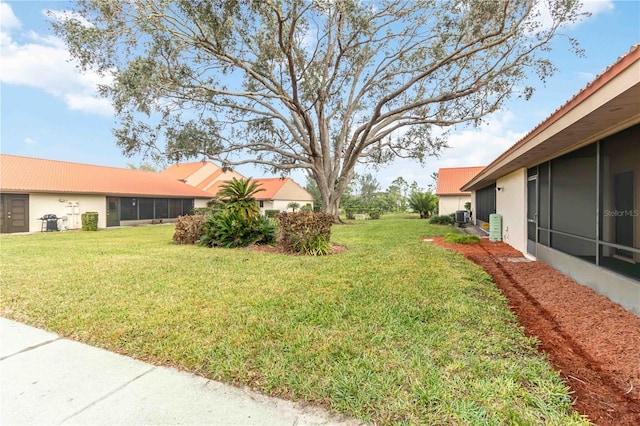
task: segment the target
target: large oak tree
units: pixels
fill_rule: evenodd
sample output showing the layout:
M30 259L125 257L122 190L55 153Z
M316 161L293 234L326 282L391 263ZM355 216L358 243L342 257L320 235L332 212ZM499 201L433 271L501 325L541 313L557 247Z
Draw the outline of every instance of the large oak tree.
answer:
M509 96L531 96L528 78L546 79L555 69L546 57L551 42L563 26L580 18L579 5L575 0L379 0L217 0L151 1L90 0L78 2L78 8L53 24L82 68L113 75L112 84L100 87L103 95L112 99L119 122L114 132L124 153L176 160L203 156L230 166L253 163L284 172L304 168L317 182L325 212L336 214L341 197L353 177L357 163L382 164L400 156L422 160L446 147L446 140L439 128L467 122L476 123L500 107Z

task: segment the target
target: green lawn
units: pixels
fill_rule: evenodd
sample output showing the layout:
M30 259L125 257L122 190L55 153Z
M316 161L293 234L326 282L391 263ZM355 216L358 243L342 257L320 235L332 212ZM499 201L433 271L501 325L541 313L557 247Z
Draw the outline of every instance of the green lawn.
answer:
M84 232L68 232L1 236L1 289L0 310L2 315L95 345L156 363L174 365L217 380L246 385L268 394L318 403L334 411L381 424L579 424L583 420L571 411L570 397L558 376L535 348L535 341L526 337L487 274L461 256L418 239L423 236L451 233L452 227L428 225L426 221L395 216L375 221L359 221L353 226L334 226L332 240L349 248L346 253L317 258L173 245L173 226L165 225Z

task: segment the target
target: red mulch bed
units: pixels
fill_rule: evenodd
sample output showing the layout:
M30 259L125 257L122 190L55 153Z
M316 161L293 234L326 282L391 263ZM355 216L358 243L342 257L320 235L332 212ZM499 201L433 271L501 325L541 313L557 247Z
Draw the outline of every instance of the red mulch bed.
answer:
M522 253L501 242L493 242L483 239L480 244L452 244L444 242L442 238L433 238L435 243L462 253L466 257L486 270L509 301L509 306L519 319L529 336L535 336L540 342L539 349L548 354L553 365L571 388L575 411L587 416L596 425L640 425L640 318L634 314L587 287L579 284L546 264L538 261L514 262L514 258L523 258Z

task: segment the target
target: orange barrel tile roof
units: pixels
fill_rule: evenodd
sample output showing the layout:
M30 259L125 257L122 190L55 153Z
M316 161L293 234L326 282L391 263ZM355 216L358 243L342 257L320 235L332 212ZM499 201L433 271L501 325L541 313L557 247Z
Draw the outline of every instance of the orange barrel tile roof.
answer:
M210 194L199 189L186 184L168 175L153 172L51 160L19 156L0 154L0 191L5 192L20 192L33 193L37 192L70 193L149 196L178 197L211 198Z
M178 163L174 164L161 172L161 173L176 179L185 179L190 176L198 170L209 163L205 161L197 161L199 162L183 163Z
M256 182L263 191L258 192L253 196L257 200L270 200L274 199L280 190L289 182L291 182L297 186L304 190L304 188L300 187L297 183L290 178L286 177L284 178L251 178L252 181ZM215 196L223 185L228 182L227 180L215 182L207 191Z
M272 199L290 178L261 178L257 179L251 178L251 180L257 184L259 189L263 189L263 191L257 192L254 196L255 199L260 200L268 200ZM223 185L229 181L225 180L216 182L208 189L209 193L216 195Z
M479 167L468 167L446 168L440 168L438 172L438 179L435 194L438 195L462 195L471 194L468 192L463 192L460 188L472 179L485 168L481 166Z

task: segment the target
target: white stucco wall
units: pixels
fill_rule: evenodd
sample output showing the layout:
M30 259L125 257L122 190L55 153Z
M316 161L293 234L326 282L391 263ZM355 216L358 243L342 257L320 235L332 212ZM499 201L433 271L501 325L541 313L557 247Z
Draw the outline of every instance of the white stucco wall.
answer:
M297 213L303 207L307 204L311 204L313 207L313 203L305 200L263 200L263 206L261 209L261 213L264 214L266 210L275 210L292 212L291 208L287 208L287 205L292 202L296 202L300 204L300 208L296 209Z
M518 250L524 253L526 252L526 186L527 182L526 169L522 168L503 177L497 180L496 186L503 189L496 191L496 212L502 216L502 223L503 241Z
M280 190L277 192L273 198L280 201L297 202L303 206L307 204L313 204L314 199L312 195L293 180L287 180Z
M296 202L301 206L295 211L300 211L300 208L304 207L307 203L313 205L313 203L309 201L303 200L274 200L272 204L272 209L276 209L281 211L285 211L292 212L291 208L287 208L287 205L292 202Z
M471 195L439 195L439 215L448 215L454 213L458 210L465 210L465 203L471 202Z
M475 210L476 202L476 191L472 191L470 197L471 201L471 215L472 223L477 224L476 219L476 208Z
M39 232L43 222L37 219L46 214L54 214L59 217L67 216L67 229L82 229L81 216L82 213L91 212L98 212L98 228L106 228L106 211L107 207L106 196L102 195L83 195L61 194L50 194L38 193L29 195L29 232ZM206 207L208 199L194 199L194 207ZM142 220L140 221L122 221L120 225L131 225L139 223L149 223L151 220ZM62 225L62 220L58 225Z
M30 232L39 232L43 221L36 219L46 214L54 214L59 217L65 216L69 217L66 223L68 229L81 229L82 225L81 220L81 214L87 212L98 212L98 228L106 228L106 197L103 195L86 195L33 193L29 195L29 228Z
M194 199L194 208L208 207L207 206L208 201L211 201L208 199L196 199L198 198Z

